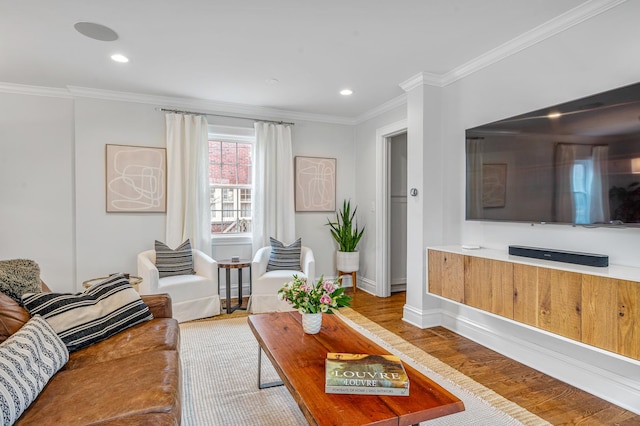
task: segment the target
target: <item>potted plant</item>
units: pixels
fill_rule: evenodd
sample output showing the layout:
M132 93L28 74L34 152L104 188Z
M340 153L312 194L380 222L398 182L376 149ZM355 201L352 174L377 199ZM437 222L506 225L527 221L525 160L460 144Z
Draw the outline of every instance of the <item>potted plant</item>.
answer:
M359 270L359 254L356 249L359 242L363 235L365 227L358 228L356 216L357 206L351 211L350 200L344 200L342 209L336 212L336 220L332 222L329 219L327 224L330 228L331 234L338 244L338 251L336 257L336 266L338 271L343 272L354 272Z

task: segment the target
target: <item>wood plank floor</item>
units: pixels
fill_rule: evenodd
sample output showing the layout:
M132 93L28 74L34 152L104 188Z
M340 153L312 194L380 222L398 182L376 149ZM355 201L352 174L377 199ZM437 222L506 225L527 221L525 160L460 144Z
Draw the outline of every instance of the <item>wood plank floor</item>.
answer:
M353 297L352 308L381 326L398 335L471 378L540 417L555 425L618 425L623 426L640 425L640 416L510 359L442 327L421 329L402 321L402 312L406 296L404 292L394 293L390 298L379 298L359 290Z

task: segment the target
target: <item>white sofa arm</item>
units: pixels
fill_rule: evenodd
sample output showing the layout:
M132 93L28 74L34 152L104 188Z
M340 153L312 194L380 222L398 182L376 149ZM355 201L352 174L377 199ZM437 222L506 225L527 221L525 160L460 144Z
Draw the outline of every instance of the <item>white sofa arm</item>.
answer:
M304 272L307 277L308 282L311 283L315 281L315 260L313 252L310 248L306 247L302 247L301 252L301 262L302 272Z
M270 258L271 248L269 246L258 249L256 253L252 262L252 273L254 277L259 277L266 273L269 259Z
M204 276L217 283L218 279L218 266L216 261L201 251L193 248L193 255L194 269L197 275Z
M149 250L138 254L137 259L138 276L142 277L142 281L139 285L139 290L141 294L152 294L156 292L158 288L159 274L157 269L153 261L155 254L155 250Z

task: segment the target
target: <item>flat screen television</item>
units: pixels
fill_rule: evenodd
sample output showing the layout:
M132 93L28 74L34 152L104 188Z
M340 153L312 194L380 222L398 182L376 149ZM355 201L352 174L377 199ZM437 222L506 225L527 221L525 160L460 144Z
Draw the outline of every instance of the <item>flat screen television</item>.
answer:
M466 220L477 220L601 226L640 227L640 83L639 83L472 128L466 130Z

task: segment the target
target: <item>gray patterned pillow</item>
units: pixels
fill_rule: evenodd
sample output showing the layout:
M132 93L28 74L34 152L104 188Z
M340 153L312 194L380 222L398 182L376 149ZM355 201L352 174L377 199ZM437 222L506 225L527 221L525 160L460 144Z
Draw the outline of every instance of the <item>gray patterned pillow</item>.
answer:
M69 353L65 345L48 323L41 316L34 316L19 330L0 345L0 405L3 425L11 425L18 419L23 412L37 397L54 374L65 365L69 358Z
M283 243L271 237L270 236L271 251L269 260L267 266L267 271L280 270L286 270L301 271L300 261L301 259L301 239L299 238L291 244L285 247Z
M193 254L189 238L174 250L170 248L165 244L156 240L155 245L156 259L155 263L159 273L159 278L178 275L190 275L194 274Z
M39 266L35 261L27 259L13 259L0 261L0 291L4 293L19 303L21 300L21 296L26 293L37 293L42 291L42 286L40 278L40 270Z
M123 274L115 274L78 294L43 292L36 294L23 294L23 303L30 315L42 315L49 323L65 344L70 353L105 339L137 324L153 319L153 315L136 290L134 290Z

